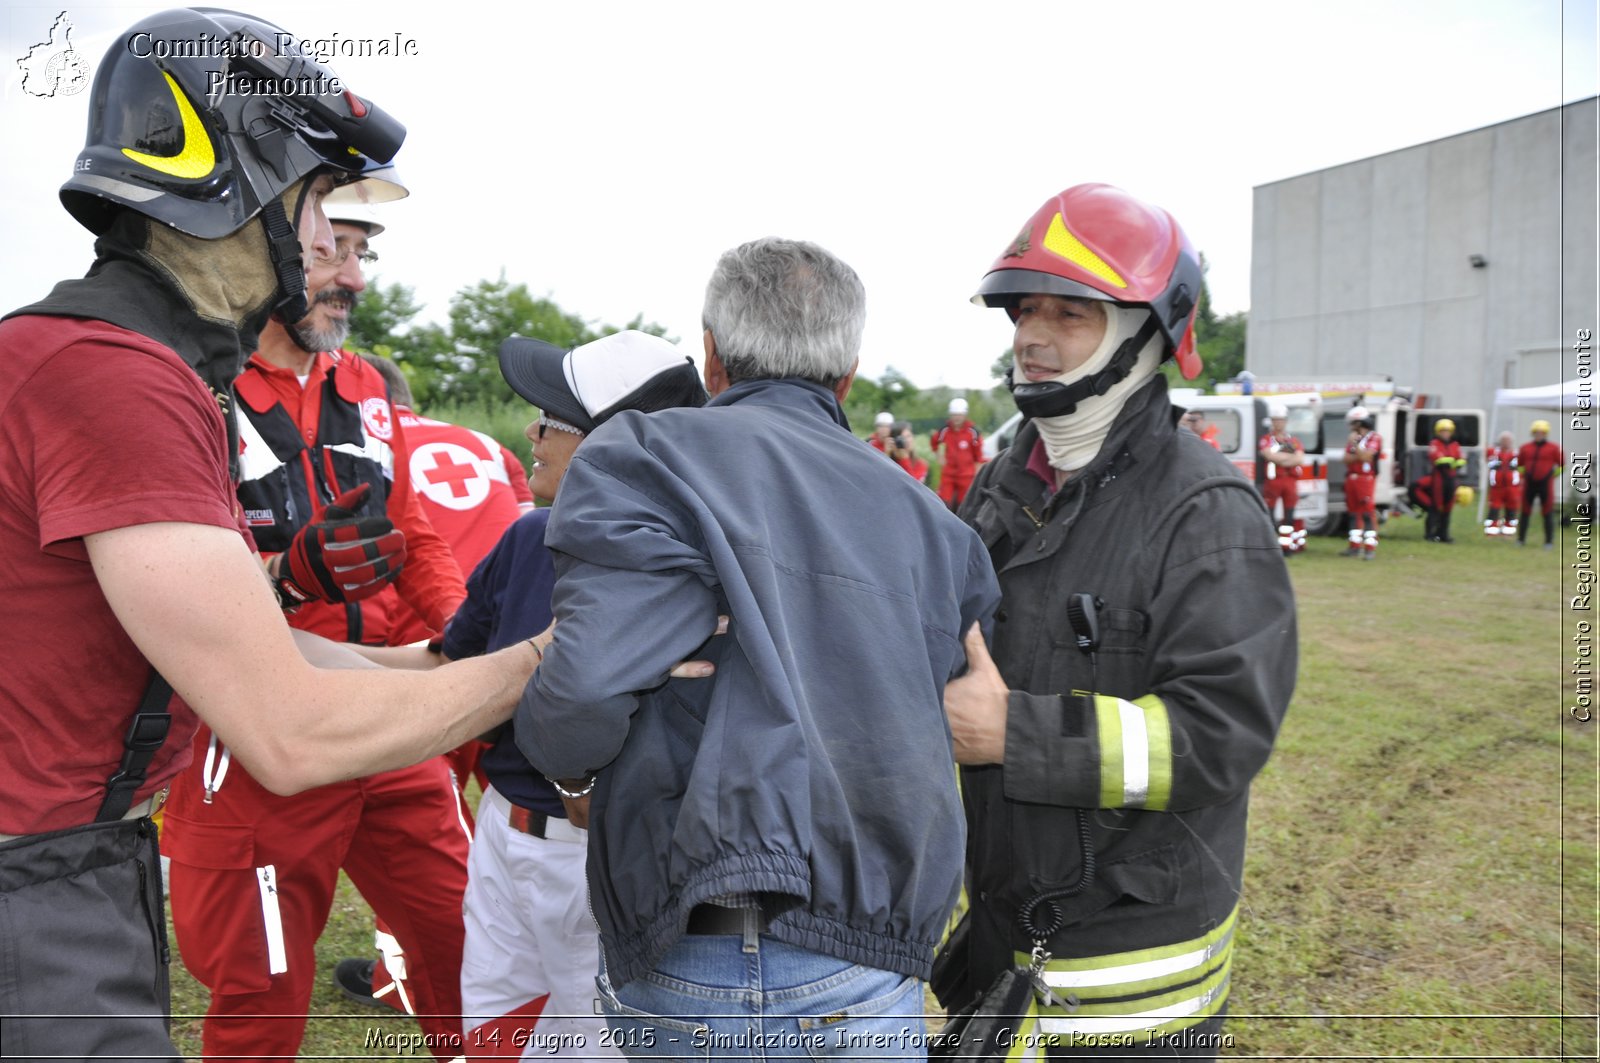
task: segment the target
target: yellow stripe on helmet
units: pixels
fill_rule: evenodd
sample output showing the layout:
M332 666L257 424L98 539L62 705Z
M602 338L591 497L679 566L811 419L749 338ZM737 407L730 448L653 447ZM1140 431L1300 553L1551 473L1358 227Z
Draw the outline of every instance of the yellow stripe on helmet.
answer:
M1068 230L1059 212L1051 220L1043 241L1043 247L1094 275L1119 288L1127 288L1128 284L1115 270L1085 245Z
M169 156L152 155L126 148L121 149L129 159L156 171L178 178L195 179L207 176L215 168L215 155L208 135L198 115L171 75L163 71L163 75L174 98L182 121L182 146L176 154Z

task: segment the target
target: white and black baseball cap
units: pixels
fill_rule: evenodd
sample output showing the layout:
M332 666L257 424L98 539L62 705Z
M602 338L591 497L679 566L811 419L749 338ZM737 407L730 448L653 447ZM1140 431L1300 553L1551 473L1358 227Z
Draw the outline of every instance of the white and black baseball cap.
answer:
M568 350L540 340L514 336L504 341L499 350L499 363L503 376L516 393L550 416L589 433L616 413L626 410L652 411L666 408L704 405L707 397L693 362L673 344L663 338L640 331L625 330Z

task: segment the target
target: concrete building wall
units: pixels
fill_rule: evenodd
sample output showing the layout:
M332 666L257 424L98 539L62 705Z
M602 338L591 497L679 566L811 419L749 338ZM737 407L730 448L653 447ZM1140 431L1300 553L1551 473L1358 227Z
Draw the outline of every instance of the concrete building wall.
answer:
M1597 242L1597 99L1593 98L1485 128L1257 187L1254 191L1251 304L1247 339L1249 368L1260 377L1389 376L1454 406L1491 408L1495 388L1547 384L1576 375L1569 347L1577 327L1596 328ZM1533 415L1505 418L1519 431ZM1477 269L1470 262L1476 254L1487 264Z

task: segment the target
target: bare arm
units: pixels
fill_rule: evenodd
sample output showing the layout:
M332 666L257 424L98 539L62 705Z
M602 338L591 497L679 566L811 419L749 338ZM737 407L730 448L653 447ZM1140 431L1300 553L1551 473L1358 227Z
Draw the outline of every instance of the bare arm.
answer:
M141 652L267 789L283 794L410 764L454 747L508 719L537 662L537 654L523 642L494 654L425 671L315 667L300 653L252 554L236 532L218 527L176 523L155 523L121 528L85 537L86 548L107 601Z

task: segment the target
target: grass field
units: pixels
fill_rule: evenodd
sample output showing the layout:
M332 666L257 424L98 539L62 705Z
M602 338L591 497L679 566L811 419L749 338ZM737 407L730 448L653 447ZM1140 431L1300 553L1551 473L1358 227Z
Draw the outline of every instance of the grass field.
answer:
M1281 1059L1596 1059L1597 725L1571 719L1576 625L1590 616L1567 607L1582 564L1573 536L1557 553L1484 538L1464 512L1456 520L1456 545L1422 543L1420 519L1398 518L1386 524L1379 556L1372 564L1337 556L1343 541L1320 538L1290 562L1300 606L1300 684L1272 760L1255 785L1249 856L1235 964L1227 1056ZM366 1047L369 1031L415 1032L409 1020L350 1006L330 989L328 975L338 958L371 951L371 913L345 882L317 956L321 973L303 1057L390 1058L397 1053ZM174 963L174 1006L179 1047L194 1058L207 995Z

